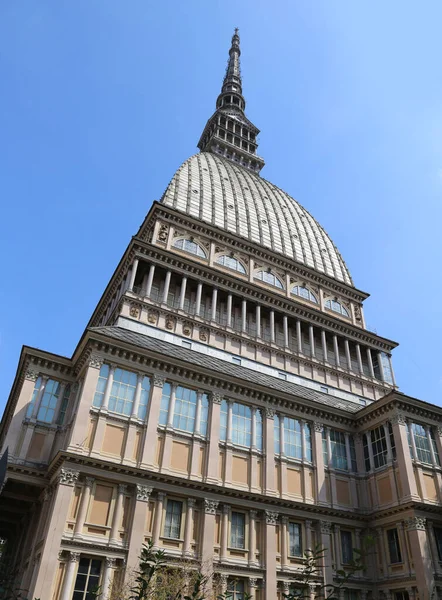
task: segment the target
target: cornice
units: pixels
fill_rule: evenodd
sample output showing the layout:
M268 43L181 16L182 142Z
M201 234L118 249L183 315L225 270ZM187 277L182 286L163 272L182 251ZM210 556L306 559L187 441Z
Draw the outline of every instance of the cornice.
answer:
M442 423L442 408L432 404L400 394L396 391L392 391L383 398L370 405L363 408L358 412L356 419L356 426L361 427L380 417L392 417L396 413L400 412L409 417L419 417L427 421L432 424L437 424Z

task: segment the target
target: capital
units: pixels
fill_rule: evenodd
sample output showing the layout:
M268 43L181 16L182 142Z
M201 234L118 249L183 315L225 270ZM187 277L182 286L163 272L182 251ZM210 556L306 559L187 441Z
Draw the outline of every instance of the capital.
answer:
M39 375L37 370L36 370L31 366L29 366L26 370L25 375L25 379L28 380L33 381L35 382L38 378Z
M123 495L127 493L127 485L125 484L119 484L118 487L118 491L119 495Z
M105 560L106 567L111 568L115 568L116 566L116 558L112 557L106 557Z
M59 484L63 485L74 486L77 481L79 476L79 472L75 470L65 468L61 468L57 478Z
M322 534L331 534L332 523L329 521L320 521L320 529Z
M314 428L315 432L322 433L322 432L324 428L322 423L318 422L314 422Z
M148 502L153 489L152 487L141 485L136 485L136 499L140 501Z
M91 353L88 360L89 367L93 368L100 369L103 364L103 357L100 356L94 353Z
M208 514L216 514L219 502L217 501L205 498L204 501L204 505L205 513Z
M278 512L268 511L266 510L265 512L266 524L271 525L277 525L279 514Z
M72 552L72 551L68 553L68 558L69 562L75 563L79 562L80 558L80 553L78 552Z
M405 523L406 528L410 531L413 530L425 530L426 528L426 518L417 516L415 516L406 520Z
M92 488L95 481L95 478L91 477L85 477L84 483L85 487L89 488L90 489Z
M165 376L159 373L154 373L153 376L153 384L155 387L159 387L161 388L163 387L165 382Z
M405 415L402 413L398 412L393 415L389 419L392 425L398 424L401 425L406 425L407 421Z
M220 405L222 401L223 397L221 393L217 391L212 391L210 396L212 403Z
M273 408L267 407L265 409L265 414L267 418L272 419L273 419L275 415L275 411Z
M257 578L249 578L249 587L257 587L258 583L258 582Z

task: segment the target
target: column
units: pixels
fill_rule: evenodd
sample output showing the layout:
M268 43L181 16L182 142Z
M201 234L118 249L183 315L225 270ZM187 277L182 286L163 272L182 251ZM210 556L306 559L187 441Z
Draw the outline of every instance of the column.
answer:
M256 596L256 588L258 584L257 579L252 577L249 577L248 581L249 595L250 600L255 600Z
M195 434L201 434L201 421L202 399L203 391L198 391L197 394L197 402L195 418Z
M362 360L360 345L358 344L356 344L356 351L358 366L359 371L362 376L364 374Z
M125 496L127 492L127 486L123 484L118 484L118 492L114 510L110 534L110 544L121 544L121 539L119 533L120 525L121 525Z
M149 298L151 294L152 287L155 271L155 265L151 264L150 267L147 281L145 294L146 298Z
M352 460L350 446L350 437L349 433L345 432L344 435L345 438L346 454L347 463L349 472L353 472L352 464Z
M276 496L275 483L275 471L274 448L274 418L275 410L266 407L265 412L265 423L263 424L265 428L265 485L266 493L269 495Z
M228 539L229 521L230 506L225 504L224 504L222 508L221 536L220 560L223 561L227 558Z
M200 315L201 302L202 290L202 284L200 281L197 286L196 298L195 307L195 315L198 316Z
M169 292L171 276L171 272L169 269L166 274L164 284L162 303L167 303Z
M76 552L68 552L68 559L65 572L62 591L60 595L60 600L71 600L72 596L74 580L76 573L77 568L77 564L80 559L80 553Z
M408 550L407 538L407 534L404 528L403 522L400 521L396 524L398 532L398 536L400 540L400 545L402 558L404 566L404 570L406 573L410 573L410 566Z
M187 498L187 511L185 524L184 539L184 544L183 551L185 557L192 557L193 553L191 544L192 540L193 525L194 517L194 509L196 500L192 498Z
M326 334L325 330L322 330L321 332L321 336L323 355L323 360L326 362L328 362L328 354L327 343Z
M249 510L249 553L248 562L249 566L258 566L256 559L256 519L258 514L256 510Z
M222 399L222 395L217 391L211 392L210 403L211 408L210 415L210 423L208 429L208 438L209 444L208 448L207 471L207 482L217 484L219 480L219 445L220 423L220 411Z
M109 400L112 388L114 375L115 371L115 367L114 365L110 365L109 374L106 384L105 392L103 398L101 409L104 410L108 410L108 408Z
M232 294L228 294L227 299L227 327L231 327L232 323Z
M413 461L417 461L419 462L416 445L412 426L412 422L411 420L407 420L406 424L406 428L408 428L409 434L409 438L411 442L412 453L413 457Z
M325 585L333 584L333 568L332 564L331 543L331 530L332 524L328 521L319 521L321 546L325 549L323 557L322 563L324 582Z
M258 305L256 307L256 337L259 338L261 337L261 307L262 306Z
M427 538L426 525L426 519L418 516L410 517L406 522L406 527L408 531L410 545L414 567L417 587L419 591L420 600L430 600L432 597L432 591L434 584L434 577L429 542Z
M316 477L317 501L319 505L328 505L325 477L325 468L323 454L323 444L322 440L323 424L319 422L314 422L314 433L313 437L314 445L314 462L316 466L315 473Z
M103 600L108 600L110 596L112 586L113 572L116 566L116 559L112 557L106 557L105 559L103 577L102 576L101 593L100 595Z
M204 502L204 519L202 531L202 536L200 533L201 553L201 568L204 574L208 577L212 577L213 571L213 561L215 537L215 522L218 503L219 502L205 497Z
M347 365L348 370L352 370L351 358L349 344L349 342L346 338L344 341L345 352Z
M418 493L412 460L410 456L407 434L406 423L406 419L402 413L396 413L390 420L392 426L396 449L396 456L400 477L402 489L402 501L416 500L420 500Z
M333 525L334 537L334 545L335 571L341 570L342 568L341 548L340 545L340 527L337 523Z
M150 498L153 488L149 486L139 485L137 484L135 488L135 495L134 499L135 503L133 514L132 523L129 538L129 543L127 559L127 573L139 568L139 557L144 540L147 523L146 522Z
M81 536L83 529L90 500L91 492L95 479L92 477L86 477L83 488L79 506L77 514L75 527L74 532L74 536Z
M296 322L296 331L297 345L297 349L298 353L302 353L302 342L301 327L301 323L299 319L297 319Z
M241 323L241 328L242 332L246 332L247 330L247 301L242 299Z
M275 314L273 310L270 310L270 329L271 343L275 343Z
M186 292L187 281L187 277L183 276L182 278L181 285L179 301L179 309L182 310L184 309L185 296Z
M211 316L211 320L216 322L216 318L217 300L218 290L217 288L213 288L212 293Z
M383 425L384 433L386 442L387 450L387 460L390 465L393 460L393 457L391 444L389 427L388 426L388 422L384 422Z
M165 499L166 495L164 492L158 492L155 507L155 515L152 536L153 547L158 550L161 531L162 519L164 504Z
M385 376L382 359L382 353L380 352L377 353L379 369L380 371L381 381L385 381Z
M283 515L281 518L281 566L283 570L287 568L288 559L287 538L288 521L288 517Z
M314 333L314 329L312 325L309 325L309 333L310 349L310 353L312 357L315 357L315 344Z
M139 261L137 257L135 257L133 263L131 271L131 274L129 282L129 288L128 286L129 291L133 291L134 284L137 270Z
M373 363L372 359L371 350L370 348L367 348L366 351L370 377L374 378L375 377Z
M265 563L266 567L265 586L265 596L266 600L273 600L276 598L277 590L277 581L276 546L276 537L275 528L279 516L277 512L265 511L266 524Z
M167 424L167 428L173 428L174 411L176 398L176 391L177 385L172 383L171 388L171 393L169 407Z
M310 520L306 520L304 524L305 524L305 550L312 550L312 530L311 532L312 525L312 521Z
M288 322L288 318L285 314L283 317L283 329L284 343L284 347L287 348L289 347L289 333Z
M338 340L336 335L333 335L333 342L334 352L335 356L336 366L340 367L340 360L339 347Z
M285 457L285 437L284 420L284 416L280 414L279 417L279 426L280 446L280 456Z
M376 531L377 537L379 541L380 547L380 551L382 570L384 578L387 578L389 574L387 559L387 554L388 550L385 538L384 531L382 528L377 528Z
M134 399L133 406L132 414L132 418L138 418L138 414L140 403L142 388L142 383L144 378L144 374L142 373L138 373L137 376L137 382Z

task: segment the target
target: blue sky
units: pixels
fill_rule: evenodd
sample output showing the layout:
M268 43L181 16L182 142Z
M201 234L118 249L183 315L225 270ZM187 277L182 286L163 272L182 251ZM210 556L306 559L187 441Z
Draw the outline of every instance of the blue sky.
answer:
M260 152L267 163L262 175L294 196L324 225L346 260L357 286L371 294L364 306L368 327L402 344L393 354L396 376L402 392L441 405L442 380L440 343L442 180L442 39L440 35L442 3L434 0L419 4L402 0L362 2L231 0L215 1L69 0L4 0L0 4L0 128L3 137L0 146L0 255L3 283L0 287L0 411L7 401L22 343L70 356L123 251L154 200L159 199L178 165L196 151L196 143L220 91L232 29L240 27L244 92L250 118L261 129Z

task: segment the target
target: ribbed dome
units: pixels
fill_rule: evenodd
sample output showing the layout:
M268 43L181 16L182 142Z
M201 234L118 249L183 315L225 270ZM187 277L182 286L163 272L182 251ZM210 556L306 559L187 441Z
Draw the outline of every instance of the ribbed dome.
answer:
M353 285L350 274L340 254L325 231L303 207L286 193L261 177L229 160L210 153L200 153L186 160L176 172L164 194L161 202L177 210L263 246L347 284Z

